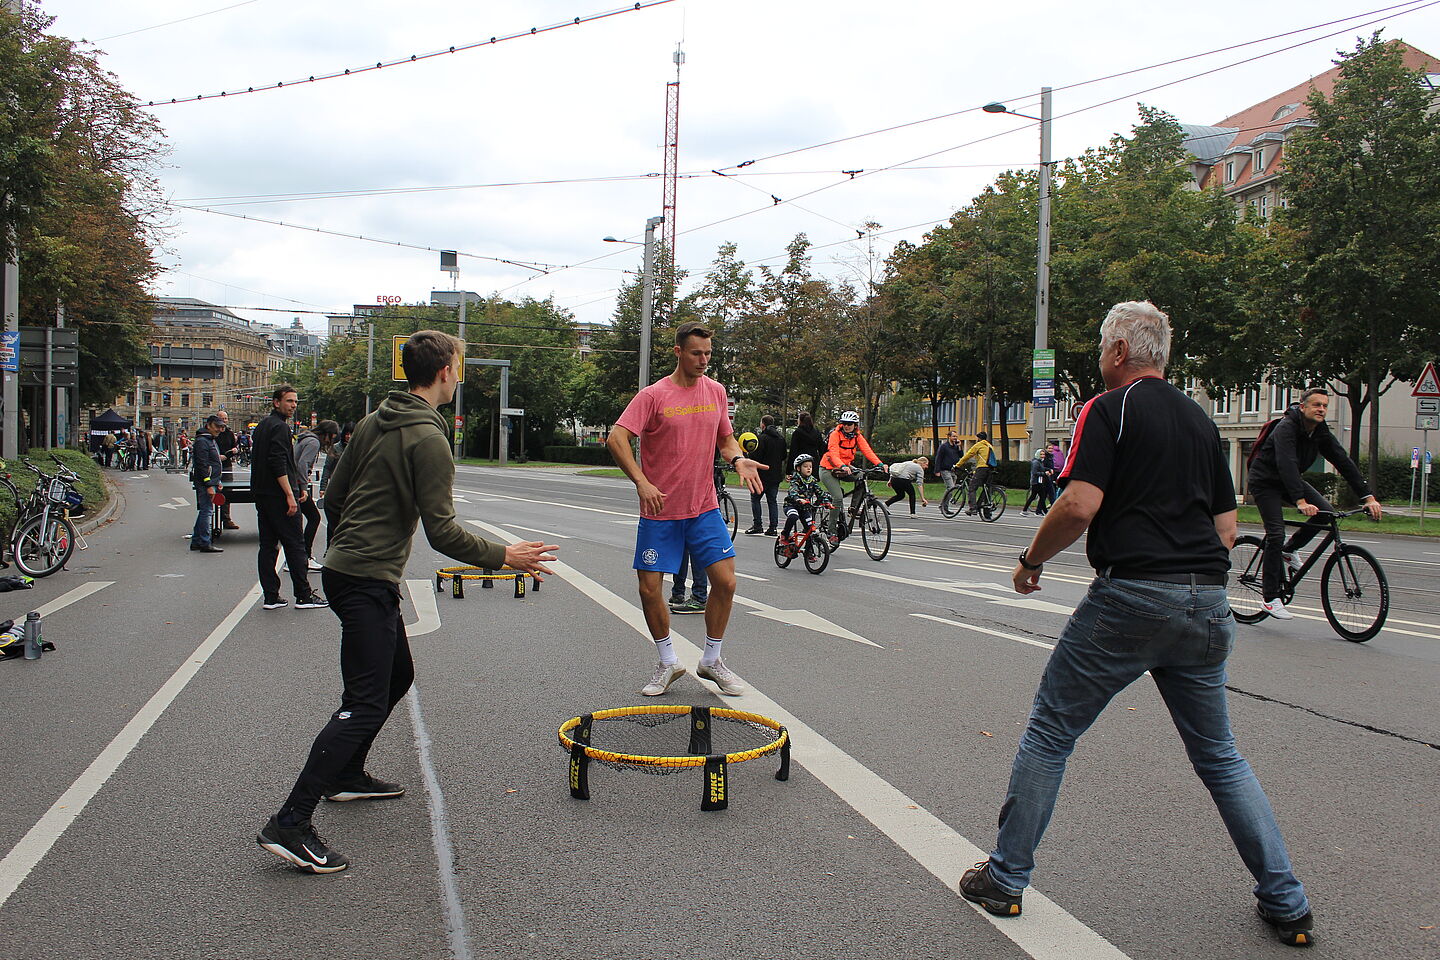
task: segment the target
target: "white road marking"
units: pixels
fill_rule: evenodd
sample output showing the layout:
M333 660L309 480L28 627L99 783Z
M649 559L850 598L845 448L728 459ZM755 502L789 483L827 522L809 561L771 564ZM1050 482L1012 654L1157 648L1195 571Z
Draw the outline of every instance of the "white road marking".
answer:
M418 685L413 685L407 695L414 739L427 797L427 804L432 826L432 844L436 856L444 902L448 938L453 960L471 960L472 956L464 914L454 870L454 854L446 805L432 757L431 740L421 710Z
M947 618L921 613L911 613L910 616L942 623L985 634L1050 650L1054 650L1054 645L1040 641Z
M743 573L736 571L736 577L761 582L769 582L768 578Z
M183 498L173 496L169 502L158 504L160 508L171 510L176 510L189 505L188 501Z
M986 858L987 853L752 686L748 694L724 700L784 723L794 736L793 758L845 802L887 835L895 844L954 893L966 866ZM994 918L974 906L976 913L1036 960L1130 960L1126 954L1032 887L1026 890L1025 920ZM650 641L642 610L564 562L552 565L571 584ZM693 672L702 651L672 629L672 641L686 667ZM497 537L509 536L501 529L489 528Z
M994 604L1061 614L1068 616L1074 612L1074 607L1029 597L1019 597L995 596L980 592L968 586L907 578L864 569L844 568L839 571L886 581L906 584L949 593L980 598ZM984 584L983 589L1006 589L1001 585Z
M540 529L512 523L505 523L504 526L514 529L525 530L534 533L538 533L546 537L560 539L570 539L569 536L555 533Z
M635 522L637 515L634 511L626 512L583 506L571 503L540 500L529 497L516 497L492 493L482 494L477 491L460 490L456 492L492 497L496 499L525 503L557 506L567 509L629 517L631 522Z
M432 580L410 579L406 581L412 604L416 610L417 618L414 624L405 624L406 637L421 636L435 631L441 624L435 593Z
M41 606L36 610L42 618L60 610L113 584L115 581L93 581L78 586Z
M156 575L157 578L183 578L187 575L173 573L164 574Z
M734 599L735 603L752 608L752 614L778 622L807 629L878 648L881 646L807 610L801 609L784 610L737 595Z
M469 503L470 501L465 497L457 495L452 495L452 501L457 502Z
M261 587L255 583L230 612L69 787L0 861L0 909L6 903L33 869L47 854L154 724L179 695L261 596ZM67 599L68 594L51 604Z

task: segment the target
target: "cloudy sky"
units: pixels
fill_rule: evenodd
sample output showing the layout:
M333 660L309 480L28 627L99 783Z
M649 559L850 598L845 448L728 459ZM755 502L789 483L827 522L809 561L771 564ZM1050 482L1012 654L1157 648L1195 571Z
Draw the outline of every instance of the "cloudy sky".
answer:
M1039 141L1033 122L976 109L993 100L1036 114L1040 86L1054 86L1054 156L1072 156L1133 125L1139 101L1163 108L1186 122L1211 123L1327 70L1336 52L1375 29L1440 55L1440 4L1333 0L1201 7L1145 0L976 4L951 0L681 0L421 61L294 87L289 81L489 40L622 8L613 0L342 0L42 0L54 32L96 44L107 67L140 99L163 101L286 82L286 88L156 107L171 146L162 181L173 203L389 241L386 245L177 207L157 293L280 312L238 311L257 320L323 327L323 317L298 310L340 311L390 295L412 303L450 285L433 252L394 244L460 250L463 288L513 297L552 298L582 321L607 321L624 272L639 267L639 248L601 242L604 236L639 239L646 218L660 214L665 85L676 76L671 54L683 40L680 171L677 257L695 282L728 240L746 261L776 263L799 231L816 243L816 269L853 280L868 252L855 230L870 220L881 225L871 244L877 258L951 215L1002 169L1035 163ZM496 260L569 267L540 273ZM1107 80L1101 78L1183 58L1193 58Z

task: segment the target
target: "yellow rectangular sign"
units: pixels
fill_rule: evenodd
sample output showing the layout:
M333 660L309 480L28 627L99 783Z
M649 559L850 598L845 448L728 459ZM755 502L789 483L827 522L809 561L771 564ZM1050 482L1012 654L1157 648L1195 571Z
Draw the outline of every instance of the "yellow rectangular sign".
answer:
M402 361L402 350L404 345L409 339L409 335L394 335L392 339L392 379L398 382L407 380ZM465 366L462 362L458 381L463 384L465 380Z

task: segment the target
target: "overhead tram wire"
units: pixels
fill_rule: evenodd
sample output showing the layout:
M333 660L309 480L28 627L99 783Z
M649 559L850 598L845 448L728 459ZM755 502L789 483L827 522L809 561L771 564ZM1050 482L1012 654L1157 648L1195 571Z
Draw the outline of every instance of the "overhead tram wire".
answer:
M1394 5L1371 12L1279 34L1276 38L1290 36L1376 13L1386 13L1380 17L1259 54L1202 71L1198 73L1157 84L1121 96L1108 99L1058 115L1053 120L1077 115L1157 90L1183 83L1263 59L1346 33L1352 30L1371 26L1404 15L1421 11L1440 4L1440 0L1425 0L1419 4L1409 3ZM921 161L1035 128L1036 123L1022 125L886 166L862 171L853 176L765 206L745 211L681 231L681 235L687 235L783 206L843 184L874 175L908 167ZM1265 41L1257 40L1169 61L1176 63ZM619 254L624 251L613 251L581 262L575 266L590 264ZM537 278L529 276L496 292L507 292L532 281ZM769 159L816 148L811 147L782 152L763 159ZM1071 89L1094 81L1085 81L1057 89ZM830 142L836 143L869 135L862 134ZM1115 75L1122 76L1152 68L1146 67ZM736 166L745 166L761 161L753 160Z
M356 75L395 66L413 63L434 58L468 51L510 40L536 35L633 12L669 3L675 0L637 0L633 5L590 15L578 16L568 20L511 34L493 36L488 39L450 47L422 54L415 54L389 61L317 74L291 81L240 88L215 93L148 101L144 106L153 107L210 100L276 90L321 81Z
M87 42L98 44L110 40L122 38L160 28L190 21L241 7L257 2L257 0L244 0L231 5L182 18L114 34Z

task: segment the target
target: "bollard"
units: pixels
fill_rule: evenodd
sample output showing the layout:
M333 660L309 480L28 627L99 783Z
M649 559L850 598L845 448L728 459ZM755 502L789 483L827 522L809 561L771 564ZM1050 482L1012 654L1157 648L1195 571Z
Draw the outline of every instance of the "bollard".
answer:
M525 576L523 572L514 574L514 597L518 599L523 599L525 595Z
M24 660L37 660L41 658L42 654L41 617L37 611L32 611L27 614L23 629L24 645Z

